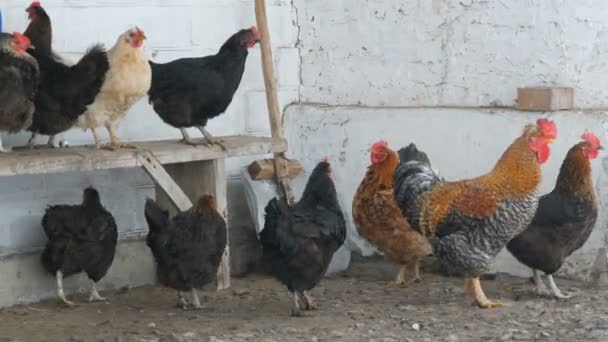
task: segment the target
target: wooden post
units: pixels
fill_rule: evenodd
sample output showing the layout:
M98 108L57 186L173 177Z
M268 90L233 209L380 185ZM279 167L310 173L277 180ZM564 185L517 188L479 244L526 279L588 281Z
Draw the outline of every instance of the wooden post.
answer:
M265 5L265 0L255 0L255 9L257 24L261 37L261 54L262 64L266 93L267 104L271 129L271 133L274 138L284 138L282 118L279 106L276 82L274 75L273 59L272 55L271 44ZM283 153L274 153L274 159L275 173L280 194L286 198L289 204L293 204L293 195L288 180L287 164Z
M167 172L175 181L193 203L201 196L205 194L210 194L215 197L218 211L227 220L226 180L224 168L224 158L220 159L172 164L165 164L164 166ZM227 239L227 244L217 274L217 289L222 290L230 287L229 239ZM172 204L172 200L168 197L163 188L158 185L156 187L156 196L157 202L163 209L169 210L171 217L178 212Z

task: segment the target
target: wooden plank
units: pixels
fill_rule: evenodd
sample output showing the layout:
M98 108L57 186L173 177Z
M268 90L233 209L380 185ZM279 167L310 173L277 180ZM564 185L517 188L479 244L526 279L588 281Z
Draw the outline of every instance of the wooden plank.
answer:
M227 184L224 167L224 159L197 161L163 165L167 172L184 191L185 195L193 202L206 193L215 196L218 211L226 218L227 203L226 188ZM222 290L230 287L230 273L229 244L227 244L217 275L217 289ZM169 196L165 193L164 189L157 185L156 192L156 201L162 208L169 211L171 216L175 215L179 211L173 204Z
M266 11L265 0L255 0L255 11L257 24L261 37L261 56L268 110L272 136L275 138L283 138L284 134L282 118L279 106L278 96L274 71L271 44ZM290 205L294 201L291 188L288 181L287 165L282 151L280 152L275 152L274 159L275 172L279 191L287 200Z
M160 186L171 201L180 211L185 211L191 208L193 204L180 187L166 171L155 156L150 151L142 151L137 155L140 162L144 169L159 187Z
M275 170L274 161L271 159L264 159L260 160L253 161L248 167L249 174L253 180L274 179L275 177ZM299 161L295 160L287 160L287 176L291 178L295 177L301 173L303 169L303 167Z
M116 151L99 150L91 147L77 147L33 150L23 149L0 155L0 176L7 176L31 174L41 174L90 171L95 170L119 168L133 168L142 166L137 156L140 151L145 150L152 152L162 164L218 159L219 158L266 154L285 151L287 147L286 141L282 139L248 136L228 136L222 138L222 143L228 149L224 153L219 147L193 146L186 145L174 140L143 142L134 142L138 149L123 149Z

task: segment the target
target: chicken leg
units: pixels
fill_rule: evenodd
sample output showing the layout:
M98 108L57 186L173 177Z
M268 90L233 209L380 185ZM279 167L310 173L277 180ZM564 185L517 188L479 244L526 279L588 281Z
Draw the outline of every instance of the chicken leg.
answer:
M48 143L45 145L35 145L35 139L37 135L37 133L33 132L26 146L26 147L30 149L47 148L55 148L54 142L55 138L55 135L50 135L49 138Z
M536 286L536 290L537 294L541 296L545 296L550 294L547 288L542 280L540 273L538 270L533 269L533 281Z
M67 306L72 307L76 304L68 300L67 299L64 292L63 285L63 274L61 270L56 271L57 292L58 298L60 299L62 303L66 304Z
M3 145L2 137L0 137L0 153L6 153L11 152L11 148L5 148Z
M478 276L474 277L465 279L465 292L472 292L475 299L476 304L481 308L495 308L503 306L503 304L499 302L494 302L488 299L485 294L481 287L480 280Z
M416 283L421 282L420 271L420 259L416 259L414 262L414 277L411 282L412 282Z
M228 149L215 138L202 126L196 126L196 128L200 130L200 131L203 135L207 141L208 144L211 145L217 145L224 151L226 151Z
M189 304L185 298L182 292L178 290L177 293L178 301L177 299L176 307L181 308L184 310L187 310Z
M192 140L187 131L185 128L179 128L183 138L181 142L190 145L195 146L199 145L203 145L207 144L206 142L202 141L201 142Z
M299 300L298 292L296 291L289 291L289 296L291 297L289 303L290 303L289 308L289 312L291 317L297 317L301 316L301 310Z
M570 294L566 294L562 293L555 283L555 282L552 275L548 273L547 277L546 275L551 291L556 298L561 299L568 299L572 297L574 295Z
M309 291L302 291L301 294L301 298L303 302L303 310L315 310L318 308L317 307L312 297L308 292Z
M92 279L91 281L91 287L90 294L89 299L88 297L89 302L103 302L107 301L107 299L103 297L101 297L96 288L96 284Z
M199 297L196 288L192 288L192 292L193 300L192 306L195 310L199 310L203 308L200 303Z
M400 264L398 273L397 274L395 281L395 285L400 285L404 283L405 272L406 270L406 265L404 264Z
M120 143L120 142L115 131L115 129L112 123L106 123L105 126L108 131L110 136L111 142L109 145L102 146L101 148L113 151L115 151L118 149L123 148L136 149L138 148L134 145L130 144L126 144Z

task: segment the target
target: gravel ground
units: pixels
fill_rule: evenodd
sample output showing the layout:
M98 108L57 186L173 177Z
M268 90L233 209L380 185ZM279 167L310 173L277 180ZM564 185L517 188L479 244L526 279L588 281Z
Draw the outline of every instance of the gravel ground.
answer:
M17 306L0 310L0 342L13 341L207 341L212 342L277 341L372 341L383 342L406 341L418 342L495 341L608 341L608 299L602 289L586 289L583 284L557 279L563 290L578 293L573 299L562 301L537 297L532 291L532 284L526 279L498 275L496 279L482 282L490 299L500 299L508 305L504 308L489 310L478 309L463 297L462 279L444 277L423 272L423 282L405 287L386 285L396 270L395 266L376 258L355 261L347 272L326 279L312 292L320 308L299 318L288 317L287 291L273 280L263 275L255 275L233 280L232 288L222 292L204 291L202 297L205 307L198 311L183 311L175 307L176 292L158 287L146 287L101 293L112 303L83 304L73 308L64 308L54 300L25 306ZM85 295L70 296L79 301L84 301Z

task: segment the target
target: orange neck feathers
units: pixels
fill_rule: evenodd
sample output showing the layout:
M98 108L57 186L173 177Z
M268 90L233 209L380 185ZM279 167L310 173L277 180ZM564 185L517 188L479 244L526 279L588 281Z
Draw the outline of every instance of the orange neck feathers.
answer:
M376 184L380 184L384 189L393 189L393 174L399 163L399 158L396 152L387 148L385 149L388 153L387 157L382 161L377 163L373 163L369 166L368 173Z

